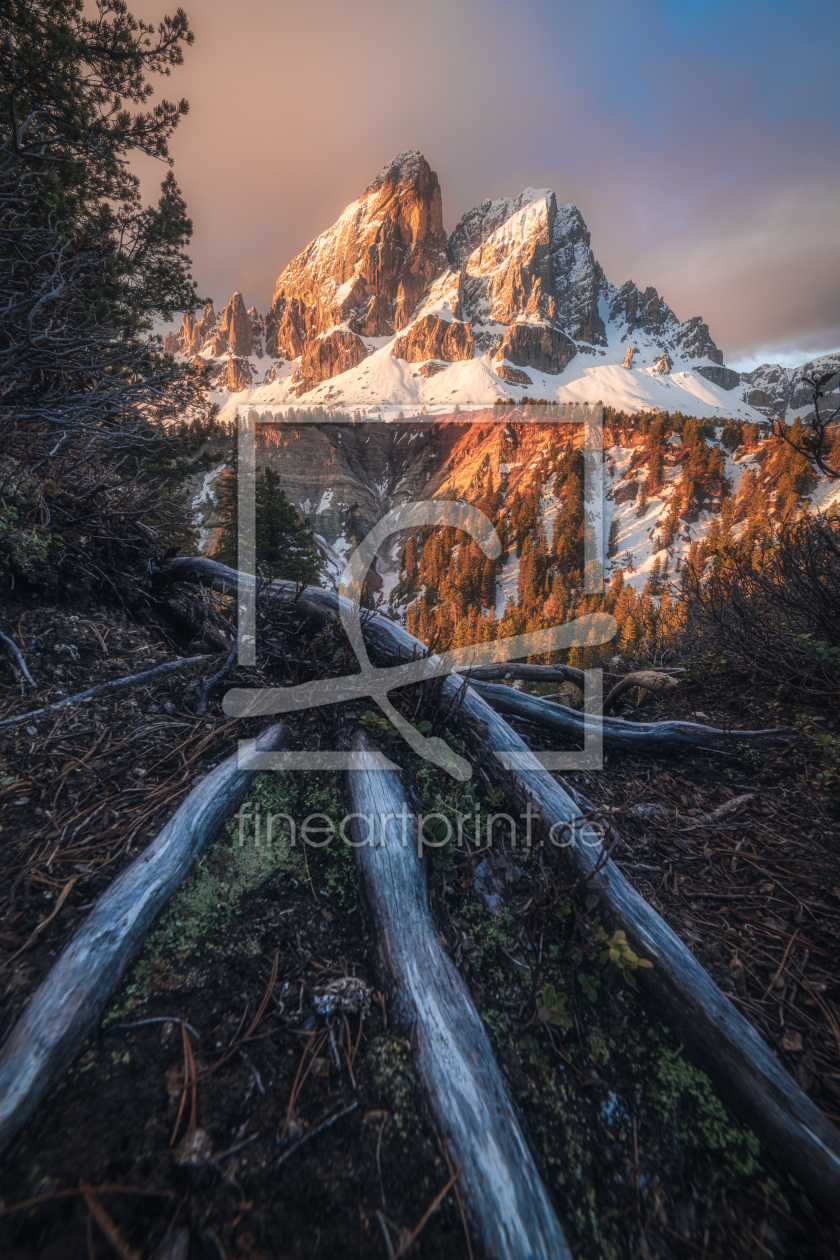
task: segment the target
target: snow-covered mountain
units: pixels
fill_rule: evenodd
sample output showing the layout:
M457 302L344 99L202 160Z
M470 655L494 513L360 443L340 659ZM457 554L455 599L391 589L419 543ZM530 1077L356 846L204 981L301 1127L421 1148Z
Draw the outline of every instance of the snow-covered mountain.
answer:
M389 413L424 408L431 414L491 404L498 398L604 403L624 412L679 411L696 416L760 420L777 413L789 416L809 402L802 373L766 364L742 377L726 365L701 316L681 321L652 286L641 291L631 280L618 287L606 278L591 249L590 234L577 207L558 203L551 190L527 188L518 197L487 200L465 214L448 239L442 226L441 186L423 156L415 151L395 157L331 228L316 238L279 276L271 308L264 319L236 293L218 318L212 305L165 338L167 350L213 363L215 396L229 419L242 404L277 410L300 402Z
M810 376L820 376L830 372L834 374L824 387L826 408L837 407L840 400L837 395L840 378L840 352L820 357L796 368L784 368L776 364L763 364L752 371L741 375L741 379L744 395L752 406L759 408L769 415L775 415L790 420L797 414L803 419L813 412L813 390L806 378Z

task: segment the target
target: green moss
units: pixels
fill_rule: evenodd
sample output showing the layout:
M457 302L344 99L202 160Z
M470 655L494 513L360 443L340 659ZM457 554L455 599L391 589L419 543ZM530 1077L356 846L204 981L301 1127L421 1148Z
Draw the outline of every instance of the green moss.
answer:
M481 1017L491 1034L497 1045L501 1045L505 1040L507 1036L507 1029L503 1015L495 1007L484 1007L481 1011Z
M469 901L462 908L462 916L469 925L470 931L479 949L475 962L476 969L480 971L486 960L492 962L495 954L501 952L504 960L499 960L499 972L492 978L502 984L510 961L504 957L504 951L513 951L516 947L512 918L509 910L505 909L500 917L492 916L479 902Z
M406 1046L384 1034L373 1039L366 1055L365 1061L379 1093L393 1112L397 1113L405 1111L411 1107L414 1087L414 1079Z
M173 962L186 960L200 950L202 957L226 955L233 948L258 953L262 946L258 936L243 939L244 923L236 923L246 897L275 876L305 877L300 838L293 847L290 823L276 817L285 814L298 826L309 814L322 813L336 819L341 812L333 774L304 775L272 771L256 775L242 808L243 826L236 815L227 821L217 842L213 844L184 882L182 888L159 919L118 1002L104 1018L103 1027L120 1018L151 993L172 987ZM347 879L347 859L352 857L340 841L332 845L327 858L342 880Z
M593 1024L588 1030L589 1056L593 1062L604 1067L610 1060L610 1052L607 1041L601 1028Z
M291 774L268 772L257 776L242 811L245 818L241 840L239 818L228 820L219 841L201 861L170 908L163 916L149 943L153 956L165 951L184 957L206 940L213 949L216 937L228 928L246 894L258 888L280 868L293 868L302 864L298 853L292 849L289 824L284 822L272 825L270 842L268 838L268 819L274 815L287 813L294 818L300 787Z
M339 840L323 852L319 864L319 873L327 898L331 905L337 906L352 914L358 910L358 888L353 851Z
M713 1153L731 1175L753 1177L761 1170L759 1141L753 1132L733 1119L715 1092L707 1075L684 1059L681 1046L675 1049L660 1044L654 1067L656 1082L652 1089L654 1109L661 1120L676 1122L682 1142L687 1146L701 1152Z

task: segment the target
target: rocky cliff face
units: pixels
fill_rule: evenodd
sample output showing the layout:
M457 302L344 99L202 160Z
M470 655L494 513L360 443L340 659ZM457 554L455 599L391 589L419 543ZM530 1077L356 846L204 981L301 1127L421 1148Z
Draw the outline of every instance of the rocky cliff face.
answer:
M556 204L553 193L541 193L528 200L472 251L464 265L464 292L465 304L473 320L478 323L510 324L524 314L552 324L556 313L556 304L552 290L551 243Z
M253 305L247 312L251 325L252 335L253 355L259 359L263 358L263 340L265 324L264 318L258 314L256 309Z
M198 320L193 313L184 314L179 331L167 333L163 341L163 349L170 354L180 353L190 358L201 357L218 370L218 375L211 379L216 390L236 393L249 387L256 378L256 366L252 361L263 357L264 320L253 306L247 311L241 293L235 292L217 319L212 302L207 305Z
M215 383L215 389L227 389L233 394L249 387L252 381L252 375L250 366L247 360L230 356L226 361Z
M396 338L391 351L393 356L412 363L420 363L430 360L442 360L450 362L472 359L475 347L471 325L457 320L448 321L435 314L427 314L413 321L407 332Z
M583 354L640 371L665 360L676 369L697 367L708 381L731 390L733 377L700 316L681 322L652 286L641 291L631 280L617 288L607 280L593 253L588 228L575 205L558 203L552 190L528 188L514 198L487 199L465 214L447 241L442 219L441 190L436 176L420 152L408 152L392 160L329 230L317 237L279 276L270 312L264 319L236 292L217 318L212 304L198 317L186 315L179 333L167 335L166 350L219 361L218 389L234 389L232 382L257 381L256 361L266 352L275 360L300 360L292 371L276 363L258 377L277 382L292 398L315 389L321 382L359 370L357 401L367 401L374 386L365 360L380 350L397 360L420 364L426 380L440 372L440 365L485 357L496 377L523 388L534 383L527 370L559 377L576 355ZM751 385L774 399L776 383L762 378ZM231 369L230 356L242 362Z
M269 351L285 358L296 358L310 340L342 323L354 334L374 337L390 335L404 328L429 284L445 270L446 260L440 189L436 176L420 153L403 153L383 169L359 200L348 207L337 223L311 243L280 275L265 326Z
M306 392L317 382L340 374L358 365L367 355L368 351L362 338L345 327L331 330L320 337L306 343L303 349L300 366L293 380L299 394Z
M253 351L253 326L241 294L236 291L222 313L219 332L220 337L233 354L240 356L250 356Z
M777 364L764 364L752 371L740 374L740 382L744 388L744 396L751 404L773 415L785 416L798 411L803 416L813 410L813 390L805 378L812 375L820 376L824 373L833 372L839 374L827 383L826 393L836 395L826 399L827 407L839 405L840 398L836 397L840 380L840 352L818 357L795 369L784 368Z
M710 337L708 327L699 315L681 323L651 285L641 292L631 280L618 289L605 285L605 296L609 304L610 323L625 327L628 337L637 331L644 333L662 348L679 352L682 358L699 359L706 357L722 365L723 356Z
M571 339L601 346L607 344L605 326L599 312L599 297L605 285L604 275L590 248L590 234L577 207L570 204L559 205L554 221L552 236L551 260L557 304L557 321Z
M741 378L740 374L732 369L715 364L716 365L702 365L694 369L697 373L728 391L735 389L740 382Z
M496 359L521 367L532 367L538 371L559 375L576 353L576 346L563 332L545 325L524 323L515 323L508 328L496 353Z

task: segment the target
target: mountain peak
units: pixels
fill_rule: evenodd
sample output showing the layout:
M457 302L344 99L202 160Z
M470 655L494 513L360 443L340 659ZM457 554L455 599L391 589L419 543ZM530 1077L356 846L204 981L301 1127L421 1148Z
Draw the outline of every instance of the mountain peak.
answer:
M265 377L254 401L279 402L306 395L317 401L368 404L375 394L394 405L466 403L531 394L566 401L604 401L626 411L658 409L744 417L755 408L786 402L799 407L804 386L772 368L744 379L727 367L701 316L681 321L655 287L610 283L592 252L590 231L578 206L558 201L551 189L528 186L515 196L486 199L465 213L448 239L443 228L440 181L421 152L407 149L387 162L358 198L287 266L277 280L272 305L264 320L236 292L217 318L211 306L166 339L167 350L214 359L237 358L224 380ZM264 374L255 363L266 351L275 361Z
M431 176L437 183L437 178L431 170L423 155L417 149L400 153L384 166L365 190L365 197L387 184L410 184L427 180Z
M405 327L427 287L446 267L440 186L436 175L419 152L401 153L381 170L362 197L347 208L335 225L313 241L279 276L272 307L265 323L268 351L285 358L296 359L308 342L342 326L356 341L352 356L358 361L368 353L360 338L393 335ZM327 361L335 363L345 361L331 356Z

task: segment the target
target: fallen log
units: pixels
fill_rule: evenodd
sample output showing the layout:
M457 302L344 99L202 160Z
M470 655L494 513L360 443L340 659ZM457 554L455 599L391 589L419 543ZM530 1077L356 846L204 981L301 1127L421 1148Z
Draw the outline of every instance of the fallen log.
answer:
M96 699L147 684L191 666L209 660L209 656L201 655L163 663L148 671L99 684L65 699L32 711L10 717L0 721L0 730L61 711L66 707Z
M572 666L561 664L546 665L510 663L460 667L455 671L461 675L482 681L507 680L515 679L536 682L570 681L583 692L585 685L585 672ZM687 672L683 667L664 667L656 669L656 673L677 680L676 676ZM634 677L625 674L624 678ZM629 685L640 685L636 682Z
M648 751L666 753L682 749L734 751L739 743L762 747L776 742L796 739L795 732L786 728L757 731L734 729L729 732L699 724L677 720L652 723L631 722L623 719L579 712L499 684L485 683L471 680L471 688L500 713L529 721L567 737L582 741L585 729L602 728L604 746L632 752Z
M536 665L511 663L509 664L492 664L480 666L459 667L455 670L461 678L469 676L470 680L491 681L499 679L518 680L544 683L568 681L583 691L585 686L585 671L566 665Z
M43 981L0 1052L0 1152L4 1149L71 1065L87 1036L96 1026L128 963L142 944L155 917L178 888L193 863L217 833L224 820L239 806L257 769L248 769L249 760L236 752L210 773L190 794L155 839L106 891ZM276 724L256 740L255 754L279 747L287 737L284 724Z
M583 818L569 795L541 765L503 719L469 689L453 719L482 766L523 811L537 816L536 843L557 847L573 877L597 884L601 916L624 930L634 952L653 961L653 968L635 973L644 997L686 1046L691 1057L708 1073L719 1093L735 1114L753 1128L770 1154L791 1172L805 1191L835 1215L840 1215L840 1132L785 1071L762 1038L723 993L674 932L656 914L604 852L597 832ZM451 678L444 685L444 703L457 685Z
M678 937L650 907L611 860L605 859L600 839L590 824L584 823L573 799L541 765L522 740L478 692L485 684L463 687L464 679L452 675L443 682L442 703L484 769L525 809L531 807L536 817L539 843L564 845L563 827L568 827L573 840L560 850L575 878L590 879L597 863L602 914L624 930L634 952L653 961L654 968L639 972L638 985L665 1022L685 1042L693 1059L705 1070L732 1111L753 1128L775 1160L787 1167L806 1192L835 1214L840 1213L840 1132L787 1074L758 1033L723 994ZM374 613L364 621L365 641L390 666L426 652L425 646L396 623ZM341 596L318 588L308 588L301 594L292 583L274 582L273 589L313 616L337 617ZM215 562L189 560L176 572L187 580L220 582L235 590L238 574ZM565 719L570 711L546 704L543 710ZM509 697L525 698L511 688L497 687ZM621 722L618 731L650 725ZM728 747L734 746L745 734L739 730ZM581 724L574 732L581 735L583 715L575 715ZM694 725L663 723L656 727Z
M469 1204L486 1255L497 1260L563 1260L571 1255L508 1095L483 1024L462 977L440 944L428 904L428 889L417 849L416 826L408 811L399 777L394 771L370 770L349 772L346 783L353 813L352 831L365 898L376 922L374 938L380 942L380 967L397 1021L411 1031L411 1045L437 1124L461 1173L461 1188ZM356 733L351 746L358 751L375 751L376 745L362 732Z
M643 670L632 672L626 675L610 690L603 703L601 711L604 715L609 714L616 700L628 690L638 686L640 700L648 693L660 690L666 687L678 685L678 679L673 675L655 670Z

